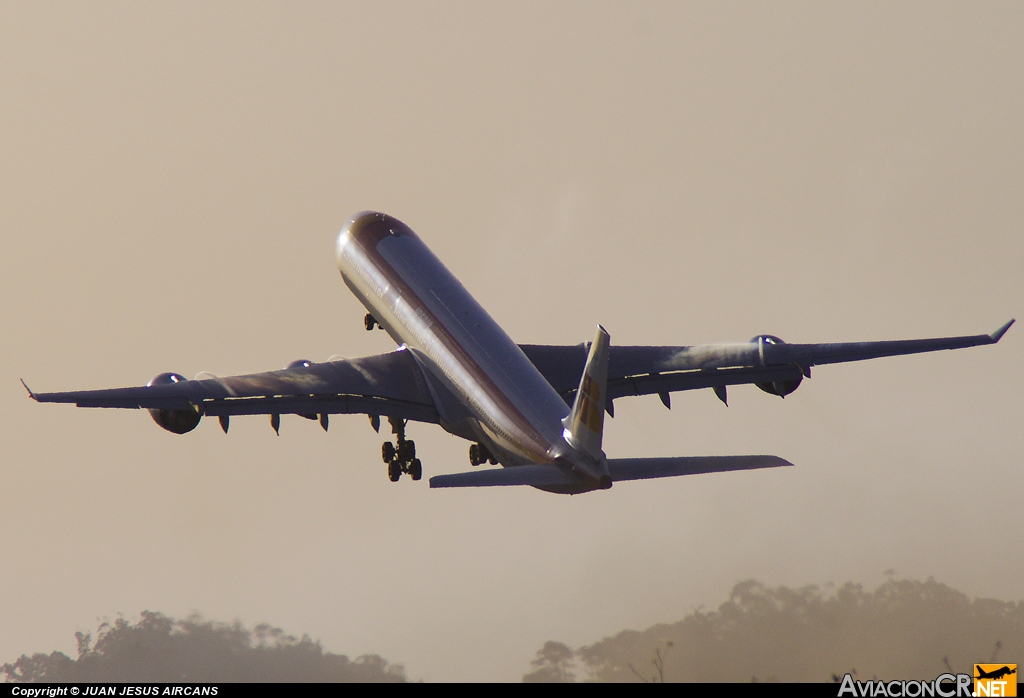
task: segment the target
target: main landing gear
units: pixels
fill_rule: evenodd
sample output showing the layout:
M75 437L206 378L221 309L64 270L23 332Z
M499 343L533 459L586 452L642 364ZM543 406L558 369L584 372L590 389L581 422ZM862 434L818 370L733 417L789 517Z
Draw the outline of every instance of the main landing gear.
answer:
M475 443L470 446L469 453L469 457L471 465L475 466L483 464L488 462L493 465L499 464L497 459L483 444Z
M384 329L382 325L375 319L373 315L368 313L364 318L364 326L367 331L371 331L376 328L380 329Z
M407 473L415 482L422 478L422 465L415 452L415 442L405 438L405 430L406 420L398 419L389 417L388 419L392 427L392 431L396 436L396 444L385 442L382 446L382 459L388 466L388 477L393 482L397 482L403 473Z

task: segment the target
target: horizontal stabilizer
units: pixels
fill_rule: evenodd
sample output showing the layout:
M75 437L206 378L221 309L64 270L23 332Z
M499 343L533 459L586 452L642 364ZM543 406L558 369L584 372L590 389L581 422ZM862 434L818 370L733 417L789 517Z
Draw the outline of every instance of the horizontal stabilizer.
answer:
M751 455L747 456L706 456L684 457L607 459L609 472L613 481L645 479L697 474L789 466L793 464L777 456L765 455Z
M429 479L430 488L501 486L519 485L556 487L561 486L578 486L582 481L577 477L564 471L557 466L548 464L532 464L526 465L435 476Z
M789 466L793 464L777 456L764 455L746 456L714 456L607 459L608 467L613 482L697 474ZM545 464L526 465L437 476L430 478L430 488L502 486L522 485L546 488L578 487L584 484L577 476L555 465Z

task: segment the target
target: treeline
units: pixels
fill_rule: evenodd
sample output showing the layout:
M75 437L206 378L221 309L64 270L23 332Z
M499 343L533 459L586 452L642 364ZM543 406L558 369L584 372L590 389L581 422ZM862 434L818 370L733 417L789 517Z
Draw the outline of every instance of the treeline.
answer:
M552 640L539 650L531 671L522 678L527 682L590 680L614 682L741 682L758 681L825 682L849 673L859 680L908 678L930 679L945 671L972 673L974 663L1004 660L1014 662L1024 658L1024 602L1007 602L990 599L970 599L964 594L931 579L927 581L891 580L872 592L850 582L827 594L815 585L797 589L767 587L753 580L736 584L727 601L714 611L697 610L676 623L655 625L643 631L627 631L576 650Z
M78 656L75 660L62 653L26 655L0 668L9 682L405 682L403 666L390 664L379 656L366 654L352 661L346 656L324 652L320 643L305 636L298 638L263 623L250 631L238 624L217 623L194 617L184 620L177 620L147 610L135 624L123 619L99 627L94 644L91 634L76 633Z

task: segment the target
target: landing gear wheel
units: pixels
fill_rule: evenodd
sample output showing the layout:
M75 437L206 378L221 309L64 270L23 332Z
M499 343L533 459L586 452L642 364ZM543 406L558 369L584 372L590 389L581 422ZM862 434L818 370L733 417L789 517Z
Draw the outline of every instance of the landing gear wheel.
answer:
M379 325L372 314L366 314L364 318L364 326L367 331L371 331L374 329L375 325Z
M469 459L472 466L476 466L480 465L484 461L481 457L479 444L475 443L469 447Z
M497 465L498 461L493 455L489 455L487 461L492 465Z
M422 465L420 459L413 459L408 468L408 472L412 480L417 481L421 479L422 475Z
M401 464L396 460L392 460L388 465L388 475L391 482L396 482L400 479L402 472Z
M407 463L411 461L415 458L415 442L410 440L408 441L403 439L398 442L397 453L398 458L403 462Z
M382 456L383 462L388 463L395 459L396 452L394 447L391 442L385 442L382 446Z

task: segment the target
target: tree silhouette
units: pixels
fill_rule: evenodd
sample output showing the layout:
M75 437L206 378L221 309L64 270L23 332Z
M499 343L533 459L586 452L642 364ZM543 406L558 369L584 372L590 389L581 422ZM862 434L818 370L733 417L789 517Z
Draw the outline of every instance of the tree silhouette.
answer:
M785 587L769 588L753 580L736 584L727 601L714 611L695 610L678 622L656 625L644 631L625 631L578 650L574 656L584 667L587 681L665 681L742 682L750 679L823 682L857 668L861 676L933 678L950 666L966 667L1000 653L1024 657L1024 602L1007 602L990 599L974 599L931 579L924 582L894 579L894 574L873 592L848 582L827 596L815 585L793 590ZM560 654L557 664L542 650L532 664L539 667L523 680L557 680L559 666L569 666L570 659ZM666 651L671 648L670 661L666 661Z
M655 651L650 663L654 666L656 672L649 680L643 675L630 662L628 665L633 674L639 678L643 683L665 683L665 660L668 653L674 646L673 641L666 641L663 646L656 647Z
M537 657L530 663L538 669L522 677L523 682L540 683L565 683L575 681L575 676L571 669L574 663L575 655L572 649L563 643L548 641L537 653Z
M347 656L325 653L320 643L305 636L297 638L269 625L257 625L251 633L238 623L228 624L205 621L196 616L177 621L159 613L145 611L135 625L124 619L99 626L94 646L90 634L76 633L79 657L75 661L61 653L26 655L0 668L8 681L19 682L308 682L405 682L404 669L375 655L364 655L351 662Z

